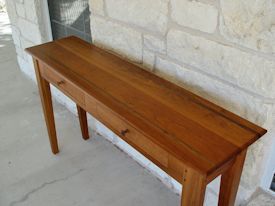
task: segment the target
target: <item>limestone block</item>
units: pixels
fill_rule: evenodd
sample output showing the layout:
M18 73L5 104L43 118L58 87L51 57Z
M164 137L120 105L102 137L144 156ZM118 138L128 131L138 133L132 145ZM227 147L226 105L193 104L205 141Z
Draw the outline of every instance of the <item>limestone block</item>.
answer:
M105 0L107 12L110 17L127 23L135 25L154 32L159 32L163 34L166 32L168 17L168 0L130 0L132 1L126 0Z
M176 83L177 81L177 74L180 69L181 71L181 66L172 62L166 60L159 57L157 57L156 62L154 73L164 78Z
M24 58L24 53L22 49L23 48L21 48L16 45L15 44L15 48L17 56L22 57L20 58Z
M17 21L17 17L18 17L17 15L15 2L13 1L6 1L6 6L9 18L12 25L16 25Z
M28 60L28 59L30 55L26 53L24 50L25 49L29 47L35 46L34 45L34 43L29 41L23 37L20 38L22 50L24 51L23 53L24 55L24 59L27 60ZM30 62L32 62L31 60Z
M42 43L41 34L38 25L35 24L25 20L25 19L20 18L19 20L18 18L18 26L22 36L26 39L36 44Z
M195 1L183 0L171 0L171 14L172 20L181 25L184 26L199 30L205 32L211 33L215 32L217 26L218 20L218 11L216 7L212 5L207 4Z
M266 164L265 159L267 154L271 155L272 147L272 140L274 137L274 132L273 128L274 124L271 123L269 127L267 123L266 126L267 130L268 128L268 133L255 143L249 147L247 154L245 163L243 173L241 180L241 184L245 190L244 191L247 197L250 197L252 194L257 188L263 177L264 171L266 168ZM269 114L271 113L273 112L269 112Z
M100 46L115 52L133 61L141 63L142 59L142 37L140 33L130 28L125 27L119 24L111 22L95 16L91 17L91 22L92 38L94 43Z
M20 3L16 3L16 11L18 16L21 17L25 18L26 13L25 15L26 12L25 11L24 5Z
M177 30L170 30L167 39L167 48L168 56L181 62L194 66L203 71L233 84L267 97L274 98L275 96L275 61L269 60L260 56L248 53L235 48L218 43L214 41L208 40L202 37L192 35L188 33Z
M165 41L152 35L144 35L144 45L147 49L160 53L164 54L165 52L166 54L166 46Z
M17 56L17 60L21 70L25 75L26 73L26 76L30 78L34 81L36 82L36 78L34 70L34 68L33 64L31 64L23 58L22 58L19 56Z
M220 29L223 36L229 40L240 44L247 47L264 52L274 54L275 52L275 5L272 5L271 0L230 0L232 1L225 0L221 0L221 5L222 15Z
M35 44L27 40L23 37L20 38L21 42L21 45L23 50L29 47L35 46L33 45Z
M249 201L249 204L248 202L247 206L274 206L275 202L275 197L266 192L261 191L257 191L257 192L254 196L253 194L253 199Z
M20 32L18 28L15 26L11 26L12 31L12 35L14 43L17 47L21 48L20 36Z
M147 69L151 71L154 67L155 59L155 54L145 49L143 51L143 66Z
M37 14L37 12L41 13L42 8L39 8L39 1L31 0L29 0L24 3L25 9L27 12L26 11L26 16L27 20L28 20L36 24L38 23L38 18L39 18Z
M104 15L104 1L102 0L90 0L89 2L91 13L94 14Z

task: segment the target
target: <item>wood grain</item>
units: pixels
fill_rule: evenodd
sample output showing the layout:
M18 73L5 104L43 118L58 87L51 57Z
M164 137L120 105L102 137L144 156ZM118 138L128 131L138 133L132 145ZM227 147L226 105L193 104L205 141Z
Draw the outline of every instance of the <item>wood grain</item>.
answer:
M233 165L223 174L222 175L220 189L219 202L218 206L234 206L235 200L237 193L241 176L245 159L246 155L246 150L244 150L237 156Z
M77 85L73 84L70 80L65 78L65 77L54 70L46 66L44 66L40 69L41 71L41 76L60 90L73 100L79 103L77 104L85 108L84 97L84 92L79 89Z
M181 206L203 206L206 188L206 176L190 168L186 168L184 172L184 179L182 184L183 190L182 188L182 193Z
M85 110L80 107L82 106L77 105L78 116L79 118L80 125L82 136L84 140L88 140L89 138L89 132L88 128L87 115Z
M236 196L247 148L250 145L266 133L266 130L172 83L154 75L108 52L87 43L75 37L69 37L63 39L26 49L34 58L34 61L40 94L51 145L53 153L57 153L58 149L49 82L59 89L76 102L83 140L89 138L86 111L90 113L125 141L178 181L183 185L181 206L203 206L206 185L218 176L222 174L219 202L219 206L233 206Z
M116 56L96 47L74 37L70 37L26 50L42 61L47 63L49 68L53 68L59 74L68 79L86 93L95 98L116 113L120 114L134 127L138 130L145 132L150 139L162 148L172 154L189 166L199 170L205 172L209 175L214 172L255 141L267 131L235 115L191 93L186 90L152 74L143 70L136 66L123 60Z
M59 152L55 126L53 109L52 102L50 87L49 83L44 79L43 79L41 75L40 70L43 66L44 65L40 63L35 59L34 58L34 63L39 91L43 109L45 121L47 126L47 129L49 137L51 148L53 154L57 154Z

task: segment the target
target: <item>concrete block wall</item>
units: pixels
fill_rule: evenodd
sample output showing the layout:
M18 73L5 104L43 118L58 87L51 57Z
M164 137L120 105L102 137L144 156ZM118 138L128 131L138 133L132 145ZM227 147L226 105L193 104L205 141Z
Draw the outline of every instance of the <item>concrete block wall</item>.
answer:
M249 149L238 195L238 206L247 201L257 187L261 186L265 187L271 179L270 173L275 170L271 164L272 147L275 148L275 134L274 127L275 111L274 107L275 99L275 4L273 0L234 0L228 1L222 0L108 0L90 0L91 20L91 26L93 43L119 55L124 58L146 69L194 92L223 107L243 117L268 129L268 134ZM18 56L18 61L23 72L35 80L31 58L23 52L24 48L48 40L46 34L47 30L42 12L43 8L42 0L7 0L9 14L12 24L13 36ZM90 117L90 122L91 127L117 145L155 174L166 184L177 192L180 192L180 185L145 158L130 147L97 121ZM207 190L207 205L213 205L217 201L218 185L218 179ZM62 103L75 113L74 104L57 90L53 89L53 93L57 100Z

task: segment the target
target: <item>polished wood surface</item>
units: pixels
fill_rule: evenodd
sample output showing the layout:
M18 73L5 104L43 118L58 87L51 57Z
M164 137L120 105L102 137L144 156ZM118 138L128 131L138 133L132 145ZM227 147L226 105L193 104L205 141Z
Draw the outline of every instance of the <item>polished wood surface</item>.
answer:
M36 72L39 78L39 87L46 87L48 81L55 86L77 103L83 137L88 138L86 111L90 113L136 149L181 183L187 185L183 191L183 195L189 196L182 200L182 205L202 205L206 185L219 175L223 173L222 195L230 198L219 205L230 205L235 198L236 186L239 182L239 172L236 168L242 168L236 165L240 164L238 158L250 145L266 133L266 130L214 104L172 83L154 75L114 55L74 37L70 37L26 49L32 55L39 66ZM47 99L42 98L42 104L48 104L49 100L48 89L40 89L41 96L47 96ZM194 189L190 188L191 182L195 183ZM232 175L232 171L238 173L238 175ZM51 113L48 119L53 119ZM50 138L51 142L57 138Z
M184 206L192 205L193 206L203 206L207 182L206 181L206 176L196 171L191 168L187 169L185 169L183 176L183 183L182 194L181 205Z
M246 155L246 150L244 150L237 156L235 160L233 165L223 174L222 175L220 189L219 202L218 206L234 206L235 200L237 193L242 172L245 159Z
M41 76L40 67L38 60L34 60L34 64L38 86L43 109L45 120L47 127L48 134L51 147L53 153L56 154L59 152L58 146L58 142L57 140L54 116L52 104L52 101L50 87L49 83Z
M85 101L84 92L80 89L68 79L61 75L53 69L52 69L41 63L41 69L40 67L41 74L45 80L46 79L49 82L55 86L72 99L78 103L78 105L83 106Z
M82 136L83 139L85 140L89 139L89 134L88 125L86 111L83 109L78 105L77 104L77 109L80 125Z

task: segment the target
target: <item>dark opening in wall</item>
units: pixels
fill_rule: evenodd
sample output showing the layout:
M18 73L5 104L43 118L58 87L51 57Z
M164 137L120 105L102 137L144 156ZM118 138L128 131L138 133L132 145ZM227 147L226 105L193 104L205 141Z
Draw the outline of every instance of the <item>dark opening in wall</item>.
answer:
M49 11L53 37L53 39L59 39L64 37L73 35L81 38L86 41L91 42L90 19L90 13L89 9L88 0L48 0Z
M275 192L275 173L273 177L273 178L270 189Z

